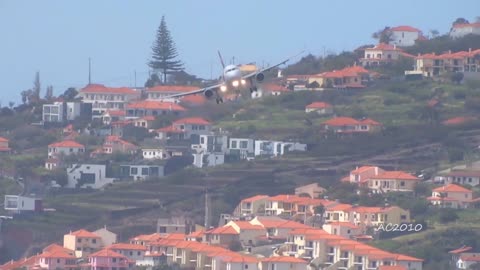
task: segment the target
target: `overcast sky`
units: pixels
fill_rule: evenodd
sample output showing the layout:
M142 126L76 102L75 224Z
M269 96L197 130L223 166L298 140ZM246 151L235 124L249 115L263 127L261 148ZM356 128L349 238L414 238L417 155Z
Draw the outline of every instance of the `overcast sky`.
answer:
M138 86L143 85L148 75L147 62L151 54L151 48L162 15L166 16L167 25L177 46L180 58L185 63L186 71L203 78L217 77L221 71L216 51L220 49L227 62L234 56L236 64L255 61L259 63L274 63L303 49L320 56L324 51L336 53L376 42L370 37L373 32L386 26L410 25L423 30L427 35L432 28L443 34L449 31L452 22L460 16L473 21L480 13L480 0L405 0L401 1L369 0L304 1L278 0L246 0L238 1L210 0L206 1L190 0L161 1L155 0L80 0L76 1L52 0L33 1L15 0L0 0L0 100L4 106L9 100L20 101L20 91L31 88L36 71L40 72L43 94L47 85L53 85L55 94L61 93L68 87L84 87L88 81L88 57L92 58L92 82L113 86L133 86L135 70Z

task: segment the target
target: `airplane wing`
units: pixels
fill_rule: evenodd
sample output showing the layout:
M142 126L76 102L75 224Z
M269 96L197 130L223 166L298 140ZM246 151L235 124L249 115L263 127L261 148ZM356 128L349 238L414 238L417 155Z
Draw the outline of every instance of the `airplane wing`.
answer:
M224 84L219 83L211 86L206 87L196 90L193 91L176 94L164 97L163 98L163 99L176 98L192 95L203 93L206 91L211 90L216 91Z
M281 62L275 65L264 68L263 69L252 72L243 76L242 79L249 79L255 76L260 73L263 73L277 67L286 63L292 59L304 53L304 51L301 51L301 52L293 56L288 58Z

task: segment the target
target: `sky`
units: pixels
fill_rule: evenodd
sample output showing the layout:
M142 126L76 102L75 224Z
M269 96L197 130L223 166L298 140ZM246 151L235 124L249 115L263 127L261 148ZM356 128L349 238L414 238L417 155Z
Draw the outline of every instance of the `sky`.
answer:
M36 71L40 72L43 95L47 85L52 85L56 94L61 94L69 87L83 88L88 82L88 59L91 58L92 83L100 83L109 86L142 86L148 77L149 70L147 63L151 56L151 49L162 15L166 17L166 22L187 72L206 79L219 77L221 69L216 50L221 51L227 62L243 63L274 64L302 50L319 56L326 52L338 53L376 42L371 37L372 33L387 26L409 25L421 29L425 34L434 29L442 34L448 32L453 21L460 16L473 21L480 13L480 0L405 0L401 1L369 0L338 0L332 1L310 0L244 0L240 1L210 0L181 0L169 1L147 0L41 0L0 0L0 101L4 107L9 101L20 102L20 91L32 88Z

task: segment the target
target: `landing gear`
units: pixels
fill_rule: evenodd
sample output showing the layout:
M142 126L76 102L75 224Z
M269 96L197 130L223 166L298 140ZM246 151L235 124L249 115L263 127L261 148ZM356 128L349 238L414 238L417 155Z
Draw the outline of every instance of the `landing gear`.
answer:
M223 98L219 97L216 98L216 103L218 104L223 103Z
M257 92L258 90L256 86L254 86L250 88L250 93Z

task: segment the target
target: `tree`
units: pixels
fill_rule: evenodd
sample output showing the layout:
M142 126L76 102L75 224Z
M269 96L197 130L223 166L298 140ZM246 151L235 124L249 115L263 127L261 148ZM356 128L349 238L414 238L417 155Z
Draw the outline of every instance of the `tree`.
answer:
M32 97L33 97L35 101L41 100L40 99L41 85L40 80L40 76L38 71L37 70L35 77L33 91Z
M163 82L166 83L168 73L183 70L183 65L181 61L175 60L178 56L175 44L170 35L170 32L167 27L164 16L162 16L161 23L157 32L156 40L152 48L152 59L149 63L150 67L155 70L161 70L163 77Z
M458 24L469 24L469 21L464 18L460 18L462 17L458 18L452 23L452 26Z
M44 98L48 101L50 101L53 97L53 86L49 85L48 87L47 85L45 96Z
M372 36L373 38L378 40L379 43L384 43L388 44L393 40L392 35L393 34L391 30L390 32L390 27L386 26L383 30L380 30L372 34Z
M435 38L439 36L439 31L435 29L431 29L433 30L430 30L431 37L434 38Z
M153 75L152 73L147 81L146 80L145 87L150 88L161 84L161 81L157 74L153 73Z
M229 243L228 248L232 251L238 252L242 250L243 250L243 249L242 245L240 241L233 241Z
M450 209L450 208L448 209L441 209L441 211L439 215L439 220L441 223L445 223L452 222L458 219L459 218L457 214L454 209Z

